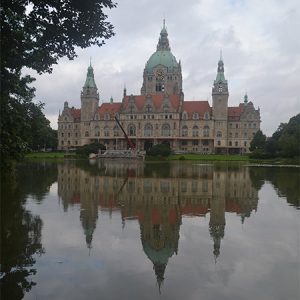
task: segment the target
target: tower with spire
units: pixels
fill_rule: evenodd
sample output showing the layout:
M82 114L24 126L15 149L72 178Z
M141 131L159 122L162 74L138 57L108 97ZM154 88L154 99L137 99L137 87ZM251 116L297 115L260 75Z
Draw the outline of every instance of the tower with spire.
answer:
M81 121L87 122L93 119L94 115L96 112L99 106L99 96L97 87L94 79L94 75L93 68L90 61L90 64L88 68L87 73L86 79L81 93Z
M174 55L172 54L169 42L167 29L165 24L165 20L163 20L163 26L161 30L156 50L151 56L147 62L144 70L143 77L143 84L141 90L141 95L153 95L162 93L173 94L180 94L182 87L182 80L181 63L177 61Z
M227 130L228 108L228 97L229 99L228 83L225 78L224 71L224 63L222 57L222 51L220 57L218 64L216 80L215 78L212 89L212 97L213 105L212 110L214 123L215 132L214 147L216 150L216 152L226 152L227 146Z

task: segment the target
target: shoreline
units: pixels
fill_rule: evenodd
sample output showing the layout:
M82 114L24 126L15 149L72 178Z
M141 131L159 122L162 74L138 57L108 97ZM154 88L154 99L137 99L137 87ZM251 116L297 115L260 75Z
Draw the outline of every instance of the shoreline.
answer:
M165 158L161 157L151 157L147 156L145 161L194 161L227 162L241 162L250 163L252 167L253 165L259 166L300 166L300 158L283 158L281 157L269 159L252 159L245 155L230 155L208 154L175 154ZM67 158L63 152L37 152L33 153L29 153L24 156L25 159L77 159L88 159L81 156L75 155L77 154L67 156Z

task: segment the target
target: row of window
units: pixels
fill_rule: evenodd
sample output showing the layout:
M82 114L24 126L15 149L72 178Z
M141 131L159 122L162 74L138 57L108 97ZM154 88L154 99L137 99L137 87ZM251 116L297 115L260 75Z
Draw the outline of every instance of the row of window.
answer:
M231 141L229 141L228 146L230 147L234 146L235 147L239 147L239 143L240 142L236 141L234 143ZM244 147L247 147L248 145L247 141L244 141L243 144ZM217 141L217 145L220 146L221 146L221 141Z
M70 146L71 145L71 141L67 141L66 144L63 140L60 142L61 146L67 145ZM78 145L78 141L76 139L74 143L76 145Z
M72 135L73 134L69 132L67 133L66 134L67 137L71 137ZM65 137L65 133L63 132L61 132L61 137ZM75 137L78 137L79 135L76 131L75 133Z
M139 115L135 114L134 113L136 109L135 108L132 104L131 106L129 106L130 115L127 115L127 119L139 119ZM200 118L199 113L195 112L192 115L192 119L197 120L201 119ZM155 115L150 115L152 116L147 115L143 115L143 118L146 119L155 119ZM146 112L148 113L152 113L153 109L152 110L152 106L148 105L146 107ZM210 119L210 114L207 112L206 112L203 117L203 119L208 120ZM188 114L185 112L182 113L182 118L183 120L187 120L188 118ZM171 115L160 115L160 118L165 118L172 119L173 116ZM105 120L109 120L111 119L110 114L106 113L105 112L104 119ZM163 106L163 110L164 112L168 112L170 109L168 105ZM95 120L99 120L99 118L100 117L96 116ZM118 114L117 116L116 114L117 118L119 118Z
M168 124L163 124L161 128L161 135L164 136L171 136L171 126ZM150 124L146 124L144 128L144 136L149 137L153 136L154 127ZM129 124L127 128L127 132L129 136L136 136L136 125L132 124ZM192 130L192 136L195 137L199 136L200 131L198 126L194 126ZM203 133L203 137L209 137L209 132L210 130L209 126L204 126L202 133ZM120 129L118 125L116 125L113 129L113 136L118 136L121 134ZM188 128L187 126L183 126L181 131L181 135L185 137L189 136L188 135ZM109 138L110 134L110 128L108 127L104 127L104 136ZM94 135L96 136L100 136L100 130L99 126L96 126L95 129ZM88 137L89 135L89 131L85 131L85 136ZM176 129L176 123L174 123L174 129ZM158 130L158 124L156 124L156 130ZM62 132L62 136L63 138L63 134Z
M59 125L59 128L62 129L72 129L73 128L72 124L64 125L63 124ZM78 128L78 124L75 124L74 127L76 130Z
M244 123L244 128L256 128L257 124L255 123ZM238 123L229 123L229 128L240 128L240 125L241 125L242 128L242 125L240 124Z

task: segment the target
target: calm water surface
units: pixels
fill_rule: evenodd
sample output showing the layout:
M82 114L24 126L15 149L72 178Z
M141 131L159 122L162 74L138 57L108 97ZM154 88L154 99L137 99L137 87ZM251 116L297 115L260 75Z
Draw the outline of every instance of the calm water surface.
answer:
M2 299L193 299L258 299L262 300L299 299L300 265L299 189L300 177L300 168L270 167L266 168L234 164L204 164L196 162L154 163L108 161L69 161L58 163L42 162L21 164L16 178L2 184L1 283Z

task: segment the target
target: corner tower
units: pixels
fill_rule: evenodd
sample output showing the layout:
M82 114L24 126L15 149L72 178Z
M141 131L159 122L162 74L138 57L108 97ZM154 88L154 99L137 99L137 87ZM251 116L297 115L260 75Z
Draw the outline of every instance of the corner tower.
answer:
M182 80L181 63L176 60L175 56L171 53L171 49L169 44L168 35L164 20L158 43L156 52L153 53L147 62L144 70L143 77L143 84L141 90L141 95L150 95L162 93L175 94L180 94L182 87Z
M81 94L81 121L90 121L93 117L98 108L99 104L99 96L97 87L95 83L94 76L93 67L92 69L91 63L88 69L85 83L84 85Z

